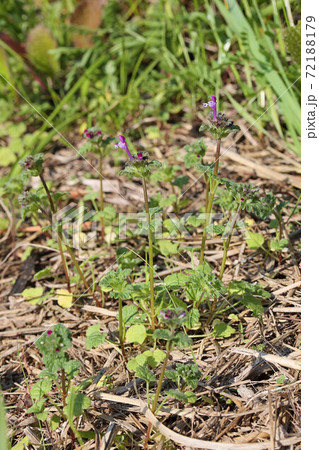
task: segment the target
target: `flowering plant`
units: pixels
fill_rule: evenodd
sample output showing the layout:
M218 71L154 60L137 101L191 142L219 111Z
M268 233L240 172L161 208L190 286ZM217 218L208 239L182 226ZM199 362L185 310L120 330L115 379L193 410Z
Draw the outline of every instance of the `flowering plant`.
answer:
M31 387L30 392L31 397L34 401L33 406L26 412L35 414L39 420L46 420L48 416L49 411L45 409L45 404L50 403L50 411L52 408L57 411L52 417L50 422L54 429L58 426L61 420L68 420L70 427L70 433L73 438L76 436L80 443L84 445L80 434L73 423L73 417L83 415L83 411L89 407L91 402L89 398L80 392L80 387L71 386L71 381L79 371L82 362L75 360L69 360L69 356L66 350L71 347L72 343L71 336L71 331L62 324L56 324L53 328L46 331L35 343L36 347L39 349L43 356L43 361L46 367L39 375L41 379ZM50 394L54 387L62 394L62 408L57 401L52 399Z
M209 131L215 139L220 139L228 136L232 132L236 132L240 130L239 126L235 125L232 119L227 118L226 114L220 113L217 114L216 108L217 102L215 96L211 96L212 100L207 103L203 103L204 108L209 107L213 110L209 112L208 118L211 123L210 125L203 125L200 127L200 131Z
M129 159L125 164L124 169L120 173L120 175L126 175L130 177L143 178L147 177L150 173L153 168L161 167L162 164L157 160L149 160L149 153L143 151L136 154L132 154L129 149L127 144L126 139L123 135L119 135L119 142L113 146L116 148L124 149Z

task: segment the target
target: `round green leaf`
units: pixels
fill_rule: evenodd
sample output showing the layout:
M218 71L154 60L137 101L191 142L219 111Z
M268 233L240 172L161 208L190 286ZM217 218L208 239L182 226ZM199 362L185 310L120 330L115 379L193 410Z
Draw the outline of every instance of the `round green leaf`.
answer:
M145 326L141 324L135 324L128 329L126 334L126 338L128 342L136 343L141 345L144 341L145 340L147 335Z

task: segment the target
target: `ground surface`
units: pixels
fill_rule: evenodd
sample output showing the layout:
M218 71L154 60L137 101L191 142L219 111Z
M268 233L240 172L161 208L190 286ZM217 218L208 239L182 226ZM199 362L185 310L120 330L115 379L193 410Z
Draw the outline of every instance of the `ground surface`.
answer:
M203 375L199 385L195 391L198 401L185 407L172 399L165 406L157 417L163 424L183 437L211 441L211 446L202 448L219 448L212 443L225 443L227 449L238 448L300 448L300 280L299 257L300 231L300 210L299 205L290 219L287 229L293 249L284 251L281 263L261 252L249 249L242 235L235 235L231 244L224 279L225 284L234 279L260 283L272 296L263 303L265 311L262 322L241 306L235 311L243 325L244 335L215 340L204 327L198 338L194 331L193 348L196 361ZM113 442L109 448L141 448L149 420L139 405L126 404L130 398L145 400L145 385L126 371L121 354L113 346L106 343L87 352L84 347L85 333L89 325L100 323L110 339L114 338L117 328L116 301L106 298L105 309L94 306L91 298L83 298L68 311L58 306L54 296L49 297L41 306L31 305L18 294L25 288L39 285L33 279L33 274L50 264L63 278L63 271L58 253L46 245L46 238L39 226L25 222L20 225L14 247L9 239L2 240L0 250L1 280L0 309L0 334L1 340L0 363L1 384L8 410L8 424L13 445L27 435L31 440L27 448L40 448L41 435L37 420L25 411L32 403L26 387L33 384L43 367L39 353L33 343L37 337L55 323L63 323L72 330L73 340L70 356L81 361L83 365L76 381L95 376L94 382L86 390L92 401L91 406L78 424L79 429L105 433L111 423L116 423L118 433L125 435L125 443ZM258 186L263 193L271 190L289 202L284 211L285 221L298 203L300 183L300 160L286 149L277 147L265 137L261 138L248 132L221 157L221 175L242 182L248 182ZM54 146L51 152L46 154L45 173L57 189L68 191L76 202L82 197L87 186L96 176L91 167L72 150ZM140 182L127 180L118 175L118 168L105 161L104 174L111 183L105 183L105 201L112 204L119 210L139 211L143 204L143 196ZM167 136L166 145L156 139L151 142L152 154L160 160L174 161L181 157L183 147L199 136L195 125L183 124L173 132L169 127L162 132ZM180 255L168 258L156 257L157 271L159 277L191 267L190 251L183 246L199 246L201 236L193 235L180 247ZM88 250L101 256L93 262L95 276L99 277L108 267L116 268L116 244L105 247L98 247ZM188 173L191 181L184 197L192 200L184 211L197 209L204 204L204 185L195 171ZM154 436L153 448L190 448L192 442L168 436L163 429L165 440L158 434ZM218 237L210 240L206 256L216 274L222 258L222 239ZM53 432L53 440L60 443L58 448L74 448L65 425ZM170 365L193 360L190 351L172 351ZM266 223L255 220L255 230L264 234L266 240L274 236ZM40 285L47 289L65 287L65 283L46 278ZM20 260L27 246L33 246L33 251L24 263ZM120 245L138 249L138 241L129 239ZM129 356L141 352L137 346L128 345ZM87 448L96 448L97 438L88 441ZM212 159L214 154L214 144L207 139ZM225 151L233 141L229 139L222 143ZM93 167L97 164L94 155L88 155ZM150 196L160 188L151 186ZM140 141L135 144L149 146L149 142ZM50 449L50 440L44 429L45 438ZM111 401L106 394L119 396ZM165 192L169 187L162 183L161 188ZM115 191L112 186L121 192L122 198ZM250 445L236 447L235 443Z

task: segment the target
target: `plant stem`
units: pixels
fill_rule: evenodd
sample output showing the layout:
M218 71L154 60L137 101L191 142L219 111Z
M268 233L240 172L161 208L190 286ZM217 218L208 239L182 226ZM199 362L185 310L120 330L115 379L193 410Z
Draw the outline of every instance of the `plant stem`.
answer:
M282 239L283 231L282 217L280 212L276 211L276 209L275 208L274 213L276 218L277 218L279 226L279 242ZM279 251L279 264L281 264L282 260L282 253L283 252Z
M15 212L13 204L11 197L9 200L11 213L12 220L11 227L11 234L12 246L15 247L16 235L16 221Z
M222 262L219 277L220 280L222 280L223 275L227 258L227 255L231 240L233 231L236 223L239 217L241 209L241 204L239 204L235 215L232 220L228 238L227 239L226 243L224 243L224 250ZM209 315L206 321L206 325L209 325L214 315L216 308L218 299L217 295L213 300L213 302L211 310Z
M43 173L39 174L40 179L46 192L49 202L52 215L56 213L56 208L54 204L53 200L47 185L42 174Z
M162 368L155 395L153 402L151 411L153 412L151 413L155 413L158 400L161 390L162 384L164 377L166 368L170 354L172 346L172 341L168 341L167 346L167 350L165 358L163 362Z
M127 362L127 358L125 353L124 342L124 336L123 319L122 308L123 304L122 302L122 298L119 298L119 337L122 355L125 361L126 362Z
M70 280L69 274L65 257L63 251L62 242L60 237L58 234L58 245L64 271L67 284L67 288L70 293L71 293Z
M70 254L73 264L74 264L79 275L84 284L85 287L89 293L93 298L96 304L99 308L101 305L99 301L92 291L88 284L80 267L73 251L69 245L65 244L68 252ZM63 240L63 236L60 230L57 230L59 250L61 255L62 262L66 278L69 292L70 292L70 282L69 275L67 269L67 264L64 255L62 245ZM47 195L49 202L50 206L51 214L53 216L56 212L56 208L55 208L53 200L47 185L42 174L39 175L39 176ZM53 218L51 216L51 223Z
M151 219L149 210L148 199L147 189L145 179L146 178L142 178L142 182L144 195L145 210L147 215L148 230L149 252L149 266L150 288L150 299L151 319L151 323L152 331L155 331L155 313L154 290L154 280L153 257L153 237L151 227Z
M54 443L54 440L52 435L50 426L49 425L47 420L44 421L46 428L46 429L49 435L50 440L52 447L53 450L56 450L57 448Z
M103 155L101 150L99 158L99 168L100 188L100 211L102 215L104 205L103 204L103 177L102 173L103 167ZM100 221L101 233L101 241L104 242L105 235L104 228L104 219L101 215Z
M65 380L66 382L65 375L65 370L63 369L61 369L61 374L62 392L62 400L63 406L66 406L66 397L67 393L66 391L66 387Z
M200 264L203 264L205 247L207 234L206 228L209 224L211 219L211 214L214 197L217 186L217 182L215 178L212 184L212 188L208 196L208 202L206 199L206 213L205 228L203 232L201 247L200 254ZM219 161L220 155L221 140L219 139L218 138L217 143L214 166L214 175L217 176L218 172Z
M222 262L219 277L219 279L222 280L223 274L224 273L227 256L227 254L230 244L234 228L237 221L239 217L241 209L241 204L239 204L235 215L232 221L229 233L229 235L225 244L224 245L224 250Z
M58 232L58 245L61 258L62 264L64 270L67 286L68 291L71 292L70 284L70 280L68 271L67 264L64 254L62 245L62 241L61 237ZM52 218L55 213L56 213L56 208L54 204L53 200L48 187L42 173L40 174L39 175L40 179L45 190L49 201L51 213L51 217L50 220L52 224ZM41 211L42 209L40 205Z
M283 239L282 238L283 233L283 229L282 218L280 212L279 212L275 210L274 209L274 214L277 220L278 220L279 230L279 240Z
M85 287L89 293L93 298L96 304L96 306L100 307L101 305L99 301L95 295L92 291L86 280L82 271L78 263L74 253L70 246L69 246L66 244L65 244L68 251L71 257L73 263L80 277L83 282Z
M210 182L209 178L205 172L204 177L206 186L205 193L205 212L207 212L208 202L209 198Z
M172 341L168 341L167 343L166 350L167 350L165 358L163 362L163 364L159 380L158 382L156 391L151 410L153 414L155 413L158 401L159 396L161 391L163 379L164 379L165 372L170 354L172 347ZM151 427L152 427L151 423L149 423L146 435L145 440L144 448L148 448L147 444L150 437Z
M200 297L194 306L195 309L198 309L199 305L200 305L203 298L205 294L206 294L208 293L204 290L201 295Z

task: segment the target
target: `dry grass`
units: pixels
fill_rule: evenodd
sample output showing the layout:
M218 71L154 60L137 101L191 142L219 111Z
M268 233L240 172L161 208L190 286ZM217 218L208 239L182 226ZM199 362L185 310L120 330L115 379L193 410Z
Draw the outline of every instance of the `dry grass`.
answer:
M230 249L224 279L226 283L235 278L259 283L272 294L270 299L264 301L265 313L261 322L242 306L236 311L244 329L244 336L214 340L211 336L194 338L193 352L203 376L195 392L198 399L195 405L184 407L173 399L166 403L156 418L165 426L153 438L152 448L165 449L177 448L300 449L300 280L298 242L299 215L295 214L290 220L298 229L290 236L294 251L292 255L285 253L281 264L260 252L248 249L241 235L234 236ZM0 337L2 342L0 354L1 385L8 410L9 433L14 444L27 435L31 439L27 449L41 448L41 436L38 420L25 412L32 402L26 389L36 381L39 373L43 368L40 355L33 343L40 333L56 323L63 323L72 330L73 340L70 357L82 361L82 368L75 381L93 377L93 381L86 392L92 400L92 405L77 425L79 429L95 431L97 437L88 441L87 448L141 448L148 424L152 418L143 406L146 398L144 381L134 378L126 370L120 353L109 344L103 344L93 350L85 351L85 331L91 324L100 323L110 339L115 339L117 324L115 316L117 304L108 298L104 309L94 307L90 298L83 297L69 310L62 310L51 297L41 306L32 306L18 295L26 287L34 286L33 273L50 264L62 277L63 271L58 253L46 247L46 238L39 228L22 223L14 248L8 240L1 242L0 255L1 272ZM284 149L275 147L264 137L262 142L248 133L222 157L221 174L240 182L249 182L260 187L261 191L271 190L289 202L285 212L294 207L299 196L300 178L300 160ZM68 190L75 201L82 197L88 180L83 177L90 169L86 162L70 154L69 150L59 149L46 156L46 174L60 190ZM138 210L143 204L142 190L139 182L125 180L117 176L118 169L105 162L104 173L111 184L105 184L105 200L120 210ZM178 153L173 148L181 148L197 135L186 123L174 132L174 141L164 144L154 141L151 146L157 159L174 161ZM157 271L160 276L191 267L189 252L182 249L179 258L157 258ZM90 249L90 253L104 255L94 261L95 277L115 262L116 245L106 247ZM206 256L216 274L221 261L222 239L216 238L210 241ZM197 181L184 195L192 200L188 209L198 209L204 202L203 181ZM53 442L59 442L58 448L74 449L65 425L53 432ZM173 351L169 365L173 367L175 363L192 361L191 351ZM32 255L23 265L21 256L27 245L35 245ZM272 237L266 223L256 222L256 229L265 234L266 240ZM126 432L125 447L119 447L114 442L114 435ZM142 350L136 346L127 345L127 354L133 356ZM41 281L43 287L64 287L64 283ZM199 244L201 236L193 236L187 242L187 246ZM202 448L186 438L208 441ZM133 239L124 245L138 249L139 243ZM43 429L48 448L52 448L47 430ZM98 433L104 434L108 430L100 447ZM121 192L124 198L111 191L111 185ZM195 172L187 174L195 181L199 176ZM283 375L286 380L282 385L277 380ZM223 144L226 149L232 140ZM158 189L152 186L151 195ZM69 174L73 174L77 177L73 181ZM92 155L92 164L97 165ZM170 135L169 127L165 132Z

